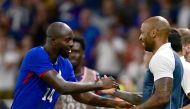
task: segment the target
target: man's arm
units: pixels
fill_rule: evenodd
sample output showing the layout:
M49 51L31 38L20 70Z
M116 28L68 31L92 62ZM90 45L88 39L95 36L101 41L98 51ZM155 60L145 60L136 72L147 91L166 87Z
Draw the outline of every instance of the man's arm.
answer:
M165 78L158 79L155 83L155 93L144 103L140 105L133 109L160 109L166 104L169 102L170 97L173 85L173 79L169 77L163 77Z
M118 108L116 107L125 108L130 108L134 105L127 103L129 102L123 101L116 101L112 99L102 97L91 92L85 92L87 93L73 94L72 93L72 97L76 100L82 103L84 103L90 105L104 107Z
M129 102L134 105L138 105L142 103L142 94L130 92L123 91L117 90L116 90L112 93L114 94L110 94L116 97L118 97L124 100Z
M113 95L111 96L117 97L124 100L129 102L134 105L138 105L142 103L142 93L129 92L117 90L118 89L111 88L113 89L108 89L100 91L106 94Z
M108 89L114 87L118 87L118 84L111 78L105 78L98 80L100 81L94 82L83 83L73 82L68 82L63 79L55 70L50 70L40 77L49 84L57 91L62 94L71 94L84 92L96 90Z

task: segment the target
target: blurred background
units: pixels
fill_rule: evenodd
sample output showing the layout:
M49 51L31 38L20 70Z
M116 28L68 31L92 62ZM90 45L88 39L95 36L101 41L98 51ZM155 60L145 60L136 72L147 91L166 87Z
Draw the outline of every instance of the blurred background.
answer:
M26 52L31 48L36 46L43 45L45 38L46 27L52 22L59 21L67 23L74 31L75 35L84 37L86 43L85 60L85 65L90 68L95 69L102 75L106 74L115 77L120 84L121 82L122 89L128 91L141 91L142 87L144 74L146 70L146 66L143 60L145 60L143 48L138 39L140 33L139 29L142 22L149 17L159 15L165 17L173 27L190 27L190 0L0 0L0 102L3 98L6 101L12 99L17 76L19 72L19 67ZM0 103L0 109L2 109L3 104Z

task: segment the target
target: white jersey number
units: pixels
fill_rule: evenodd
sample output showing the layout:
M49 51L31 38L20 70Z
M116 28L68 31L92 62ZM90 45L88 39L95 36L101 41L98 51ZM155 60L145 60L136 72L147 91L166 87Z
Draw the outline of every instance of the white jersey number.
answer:
M52 90L49 88L47 88L47 90L43 97L42 98L43 102L44 101L48 100L51 104L53 96L55 91L55 89L52 89Z

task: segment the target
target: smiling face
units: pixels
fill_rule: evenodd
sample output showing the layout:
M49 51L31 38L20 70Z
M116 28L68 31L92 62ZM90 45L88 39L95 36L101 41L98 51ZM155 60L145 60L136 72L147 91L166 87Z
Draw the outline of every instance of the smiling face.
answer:
M73 37L74 37L73 33L71 29L67 24L60 22L55 22L51 24L50 23L50 27L49 25L48 28L46 32L47 38L47 43L48 41L52 48L52 49L56 55L60 55L65 58L68 58L70 53L71 53L71 49L73 45Z
M141 26L141 34L139 38L139 39L142 43L144 47L145 51L153 52L152 51L154 50L155 44L154 38L152 37L151 36L150 31L151 33L151 29L150 25L146 24L148 23L143 23Z
M58 54L65 58L68 58L70 53L71 53L71 49L73 45L73 33L71 32L66 35L61 36L56 38L55 41L55 45L58 51Z

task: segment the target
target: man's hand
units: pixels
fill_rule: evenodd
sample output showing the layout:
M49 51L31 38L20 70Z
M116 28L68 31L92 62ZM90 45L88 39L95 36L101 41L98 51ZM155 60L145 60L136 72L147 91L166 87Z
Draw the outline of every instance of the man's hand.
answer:
M100 86L102 90L103 89L106 89L115 88L119 87L118 83L111 77L104 76L104 77L97 81L96 84Z

